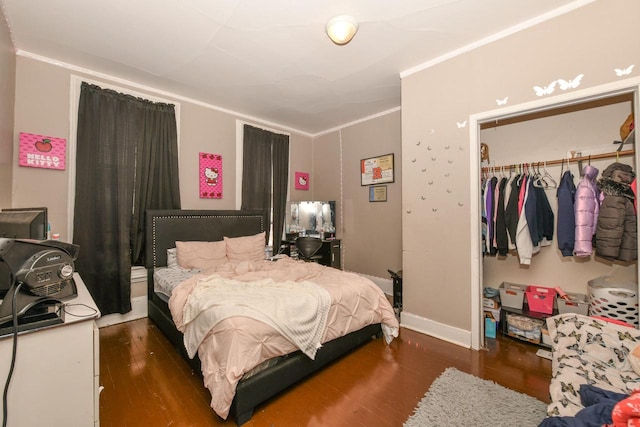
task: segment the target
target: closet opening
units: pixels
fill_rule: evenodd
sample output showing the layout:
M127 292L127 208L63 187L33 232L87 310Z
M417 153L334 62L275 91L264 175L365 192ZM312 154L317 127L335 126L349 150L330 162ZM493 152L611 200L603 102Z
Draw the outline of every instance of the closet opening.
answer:
M603 276L612 276L614 280L634 283L638 295L638 262L607 259L599 256L594 246L578 256L563 246L559 246L558 231L558 206L557 189L564 176L565 181L571 177L574 185L578 186L586 166L597 169L596 181L601 179L603 171L613 163L620 163L637 174L638 154L635 149L635 133L621 142L620 127L630 115L638 117L638 98L640 79L631 79L625 82L599 87L471 116L471 182L472 290L472 348L478 349L485 346L484 318L483 297L484 288L498 289L503 282L553 288L557 286L566 292L588 295L588 281ZM536 247L529 248L523 243L519 251L510 240L510 235L501 235L499 244L492 229L491 242L486 238L488 231L487 220L494 224L498 207L505 210L506 205L498 203L498 196L503 197L515 177L524 173L537 176L538 180L534 181L538 198L544 197L548 203L552 216L551 236ZM494 182L490 192L496 198L487 219L483 185L490 181ZM549 216L545 215L545 225L549 229ZM500 195L500 182L506 190Z

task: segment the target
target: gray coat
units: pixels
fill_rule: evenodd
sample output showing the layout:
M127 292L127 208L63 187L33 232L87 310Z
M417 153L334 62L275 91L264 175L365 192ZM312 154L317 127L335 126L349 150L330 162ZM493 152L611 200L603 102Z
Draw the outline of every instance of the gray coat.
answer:
M634 176L630 166L613 163L603 173L603 177L599 182L602 201L597 222L596 239L596 254L601 257L628 262L636 260L637 256L636 216L633 203L634 195L629 185Z

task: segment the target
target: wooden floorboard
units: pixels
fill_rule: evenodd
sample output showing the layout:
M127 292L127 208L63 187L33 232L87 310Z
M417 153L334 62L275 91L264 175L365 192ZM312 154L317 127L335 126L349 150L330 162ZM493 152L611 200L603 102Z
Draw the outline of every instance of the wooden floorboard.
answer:
M261 405L246 426L402 426L431 384L446 368L452 367L494 382L549 403L548 391L551 372L551 361L535 356L536 346L506 337L490 340L486 350L474 351L406 329L401 327L400 336L387 346L382 339L369 342L302 382ZM233 426L236 422L222 420L210 409L210 395L198 374L194 373L152 322L146 318L100 329L100 382L104 388L100 397L100 418L102 427L150 426Z

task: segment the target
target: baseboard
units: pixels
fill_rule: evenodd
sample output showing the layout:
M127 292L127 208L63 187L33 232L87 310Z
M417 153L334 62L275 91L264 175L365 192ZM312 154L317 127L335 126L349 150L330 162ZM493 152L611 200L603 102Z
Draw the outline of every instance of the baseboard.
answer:
M389 295L393 295L393 280L389 279L373 276L361 273L354 273L367 278L375 283L385 294Z
M139 319L147 317L148 310L147 303L147 296L140 296L131 299L132 309L130 312L123 314L116 313L103 316L96 320L96 325L100 328L116 324Z
M448 325L443 324L409 313L402 311L401 316L401 326L451 343L462 346L466 348L471 348L471 332Z

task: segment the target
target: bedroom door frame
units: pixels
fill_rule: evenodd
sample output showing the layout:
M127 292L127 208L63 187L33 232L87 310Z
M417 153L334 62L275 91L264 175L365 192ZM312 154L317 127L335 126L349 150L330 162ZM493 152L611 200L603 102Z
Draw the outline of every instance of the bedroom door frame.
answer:
M469 118L470 144L470 226L471 248L470 268L471 274L471 349L479 350L485 346L484 327L484 315L482 307L483 281L483 275L481 238L482 232L480 175L481 171L480 146L480 125L489 122L493 122L523 115L606 98L622 94L633 94L633 109L636 124L640 115L640 77L634 77L567 93L507 107L473 114ZM640 150L636 149L634 157L636 166L640 165ZM637 264L637 273L640 278L640 263ZM637 215L637 221L640 217L640 211Z

